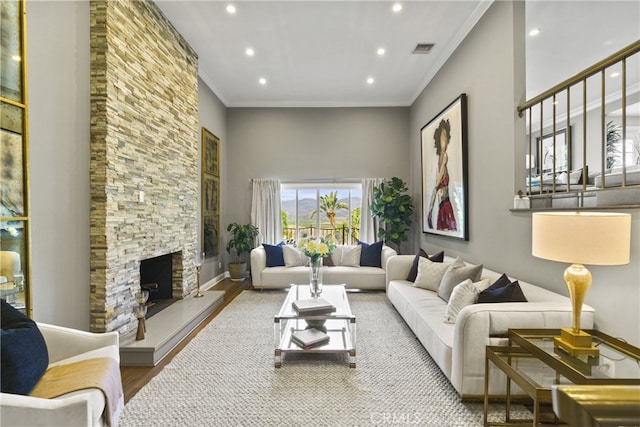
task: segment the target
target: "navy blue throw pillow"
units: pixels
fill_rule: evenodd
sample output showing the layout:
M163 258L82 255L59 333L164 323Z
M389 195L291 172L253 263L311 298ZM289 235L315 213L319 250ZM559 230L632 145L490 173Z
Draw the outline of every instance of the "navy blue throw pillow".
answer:
M362 245L360 262L360 266L381 267L381 253L383 245L382 241L377 242L372 244L368 244L363 242L357 241L361 247Z
M518 280L505 285L494 287L495 284L481 292L478 297L477 303L491 303L514 302L528 302L522 291L518 282Z
M29 318L2 299L0 314L0 360L1 392L26 395L31 391L47 369L49 363L48 354L45 341L35 322Z
M406 280L414 282L417 276L419 260L420 256L427 258L431 261L441 263L444 261L444 251L440 251L440 252L430 256L421 248L419 252L414 258L413 263Z
M284 241L277 244L278 245L263 244L266 254L267 263L267 267L285 266L284 258L283 253L282 247L285 243Z

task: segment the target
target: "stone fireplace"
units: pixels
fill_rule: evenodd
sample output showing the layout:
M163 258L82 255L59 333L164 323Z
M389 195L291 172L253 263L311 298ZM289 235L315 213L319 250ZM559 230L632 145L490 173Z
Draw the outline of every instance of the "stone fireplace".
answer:
M141 260L169 256L171 265L171 298L181 299L196 289L196 273L193 264L197 246L199 160L198 89L197 56L152 1L119 2L92 0L91 6L91 216L90 329L95 332L117 331L124 335L134 332L138 322L133 315L134 295L141 285Z

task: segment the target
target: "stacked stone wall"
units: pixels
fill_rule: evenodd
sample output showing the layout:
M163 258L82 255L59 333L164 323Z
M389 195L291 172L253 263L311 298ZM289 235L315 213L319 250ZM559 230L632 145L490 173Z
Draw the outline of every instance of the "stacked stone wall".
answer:
M152 1L91 0L91 326L92 331L100 332L117 330L123 335L135 330L137 322L133 316L134 294L140 286L139 264L141 260L174 252L173 294L177 299L188 295L196 286L196 277L193 265L197 242L198 173L198 89L197 56Z

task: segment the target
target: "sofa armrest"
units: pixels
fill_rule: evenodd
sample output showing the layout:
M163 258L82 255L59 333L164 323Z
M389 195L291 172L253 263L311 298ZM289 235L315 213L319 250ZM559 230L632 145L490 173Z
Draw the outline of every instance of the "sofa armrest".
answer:
M266 252L263 246L258 246L251 251L250 256L251 277L253 286L256 287L261 287L261 272L265 269L267 265L266 261Z
M382 248L381 255L381 267L386 270L387 261L392 257L397 255L397 252L392 248L387 246L383 246Z
M506 336L508 329L523 328L550 328L557 329L571 325L572 313L571 303L567 302L556 301L540 302L473 304L462 309L455 321L452 361L451 381L454 386L461 394L465 394L465 390L474 388L469 385L465 386L465 382L474 382L479 383L484 381L484 368L485 346L490 345L497 345L495 337L500 336ZM583 305L582 327L587 330L594 327L595 309Z
M53 399L46 399L14 394L2 393L0 397L0 425L7 426L73 426L95 426L95 415L91 411L88 393L78 393L65 397Z
M395 280L406 280L412 265L415 255L396 255L389 258L386 264L386 285L388 289L389 282Z
M119 334L116 332L98 333L94 333L38 322L38 326L45 340L49 356L49 364L54 363L60 360L105 347L112 346L119 347Z

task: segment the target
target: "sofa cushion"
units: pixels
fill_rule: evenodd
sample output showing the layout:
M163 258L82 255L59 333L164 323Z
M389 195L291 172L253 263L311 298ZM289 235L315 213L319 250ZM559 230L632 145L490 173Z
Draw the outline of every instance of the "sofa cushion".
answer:
M49 361L45 340L35 322L2 299L0 313L0 365L1 389L2 393L23 394L28 394L46 371Z
M444 259L444 251L440 251L439 253L429 256L422 248L419 252L415 257L412 265L408 275L407 276L406 280L414 282L416 278L418 270L418 266L420 257L424 257L429 259L433 262L437 262L441 263Z
M472 265L468 266L458 257L449 267L445 273L440 284L437 292L439 297L446 302L448 302L454 288L469 278L472 282L476 282L480 279L483 269L483 265Z
M465 307L474 303L475 302L480 291L479 287L475 286L471 279L467 279L453 288L447 306L445 313L445 322L450 323L454 323L459 312Z
M365 242L358 242L361 247L360 266L378 267L382 267L381 262L381 255L383 244L383 242L381 241L371 244L363 243Z
M306 256L298 249L288 245L285 245L282 247L283 251L284 265L287 267L304 266L308 265L309 258Z
M335 266L343 266L360 267L360 261L362 246L358 245L338 245L334 250L332 255L332 259Z
M276 245L266 244L262 243L266 253L266 259L267 267L285 266L283 251L284 242L281 242Z
M528 302L522 291L518 281L515 281L504 285L504 281L500 281L502 286L495 287L496 283L480 293L478 297L477 303L490 303L513 302Z
M430 290L437 292L439 286L446 271L449 267L451 263L437 263L432 261L427 258L420 257L418 267L418 273L414 282L414 286L417 287Z

